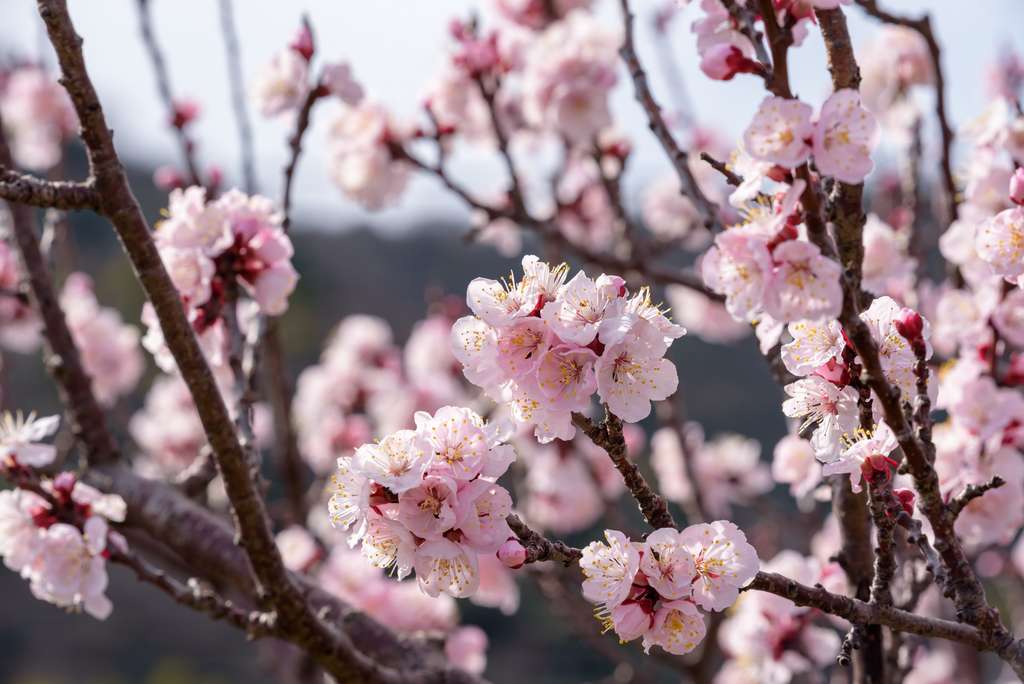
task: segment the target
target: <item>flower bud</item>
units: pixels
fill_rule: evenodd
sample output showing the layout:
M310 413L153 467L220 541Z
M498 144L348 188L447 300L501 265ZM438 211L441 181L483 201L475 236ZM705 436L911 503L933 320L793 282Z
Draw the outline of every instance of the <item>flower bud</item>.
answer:
M304 20L295 37L288 47L302 56L307 62L310 61L315 51L313 35L307 22Z
M899 501L904 511L909 514L913 514L913 510L915 499L915 495L913 491L909 489L899 489L894 490L894 494Z
M56 495L63 500L70 500L72 492L76 483L76 477L74 473L70 472L62 472L53 479L53 488Z
M156 186L162 190L168 191L186 186L184 177L178 170L173 167L165 165L158 168L154 171L153 181Z
M517 569L521 567L525 564L527 556L526 550L520 542L514 538L510 538L498 549L497 556L500 561L507 567L513 569Z
M1018 205L1024 205L1024 168L1018 167L1011 178L1009 185L1009 195L1011 201Z
M908 308L903 308L893 322L899 334L913 344L922 340L923 326L923 318L915 311Z
M182 129L196 119L200 112L200 106L195 101L189 100L182 100L174 103L173 110L170 122L171 126L176 129Z

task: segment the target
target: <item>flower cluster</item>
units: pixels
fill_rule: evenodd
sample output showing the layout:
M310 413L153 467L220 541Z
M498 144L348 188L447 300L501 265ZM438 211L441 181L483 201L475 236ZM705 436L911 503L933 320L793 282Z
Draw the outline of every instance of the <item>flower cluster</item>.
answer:
M746 150L753 158L789 169L793 169L808 161L813 154L816 169L822 174L846 183L861 183L872 169L871 153L877 140L877 124L872 114L861 105L859 92L851 89L841 89L832 94L823 105L817 121L812 120L813 108L799 100L770 96L762 102L752 122L744 133L743 139Z
M543 443L555 438L569 440L575 435L571 414L587 410L595 391L613 414L628 422L638 422L650 414L650 401L667 399L676 389L678 381L675 366L664 356L671 342L686 333L653 304L647 287L631 297L622 278L603 274L594 280L581 271L566 283L567 266L552 267L529 254L523 259L523 277L505 282L482 278L473 279L467 290L467 302L474 315L460 318L452 328L452 347L470 382L484 389L493 400L511 404L513 418L519 423L535 425L535 436Z
M415 414L416 430L398 430L378 442L361 445L352 457L340 458L332 480L329 507L332 522L350 532L349 544L360 545L364 556L377 568L394 568L400 580L415 570L420 588L432 597L444 592L456 597L469 597L479 588L479 554L494 554L512 535L506 519L513 504L507 491L495 482L515 459L515 450L504 442L507 436L499 424L485 422L475 411L447 405L432 415L422 412Z
M799 209L799 198L805 186L804 180L797 180L777 204L775 213L756 217L745 225L732 228L716 236L714 244L705 255L701 263L704 280L712 290L726 296L726 309L737 320L757 321L766 317L778 323L807 319L836 318L842 306L842 291L839 279L841 268L837 262L823 254L815 244L800 238L798 227L803 219Z
M15 163L28 169L40 171L49 169L58 163L62 157L64 143L77 132L78 120L66 91L43 68L33 65L27 65L14 69L6 74L0 73L0 114L5 132L11 143L11 153Z
M723 611L735 602L740 590L758 573L759 561L755 549L747 543L744 533L728 520L695 525L680 531L666 527L652 532L643 543L632 542L621 531L605 530L606 543L594 541L584 549L580 565L584 575L583 596L600 607L599 617L625 642L642 637L645 652L655 645L678 656L690 652L704 639L706 629L702 610Z
M93 391L98 401L109 406L119 397L130 393L139 381L144 368L143 358L139 348L139 331L133 326L125 325L116 310L100 306L95 296L91 279L83 273L73 273L66 280L61 296L60 303L84 369L91 379Z
M299 278L291 263L293 245L281 226L282 217L270 199L258 195L250 196L233 189L216 200L208 201L203 187L171 191L166 219L159 224L156 234L157 245L166 268L180 294L195 328L201 333L219 321L222 307L234 298L237 286L245 289L265 315L280 315L286 310L289 297Z
M33 469L51 465L56 454L54 447L39 442L57 430L57 416L36 420L32 415L27 419L4 414L0 429L0 472L13 481L31 480L31 486L0 491L0 554L6 566L28 580L34 597L60 607L84 611L100 620L106 619L112 611L112 604L105 594L107 583L106 552L108 544L124 545L124 539L109 530L109 522L123 522L126 513L125 502L118 496L106 495L80 481L69 471L50 479L36 477Z
M0 295L0 346L13 351L25 353L33 350L38 346L40 339L41 323L35 311L25 299L16 295L19 285L22 280L22 271L14 249L5 241L0 241L0 289L4 294ZM0 208L0 233L7 234L7 216L5 208Z

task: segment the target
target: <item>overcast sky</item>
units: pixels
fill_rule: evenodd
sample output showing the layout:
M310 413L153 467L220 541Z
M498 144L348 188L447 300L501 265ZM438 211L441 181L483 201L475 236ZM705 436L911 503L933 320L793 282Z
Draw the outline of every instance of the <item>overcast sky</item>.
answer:
M322 58L348 60L371 96L407 118L416 115L426 83L444 62L448 20L476 9L485 12L490 0L234 0L245 75L249 81L264 62L290 39L304 10L312 17ZM139 34L136 0L69 0L78 31L85 38L85 55L123 156L153 165L178 161ZM238 182L238 153L227 82L227 69L216 0L152 0L157 36L169 61L174 93L201 101L204 114L196 129L202 162L220 164L230 182ZM1010 31L1024 25L1024 3L1019 0L978 0L971 2L912 0L886 0L890 10L911 14L932 5L950 88L951 113L955 126L977 114L984 101L983 71L1001 45L1009 43L1024 50L1024 39ZM328 181L322 143L331 114L326 106L316 112L296 181L296 221L334 227L367 223L392 231L425 214L464 216L464 209L431 180L418 179L399 207L375 214L366 213L341 196ZM672 45L698 119L734 136L747 124L764 92L742 75L729 83L711 82L699 73L689 25L698 8L692 6L675 22ZM637 152L627 182L627 196L633 202L644 183L668 170L664 156L648 133L623 70L613 104L618 122L635 139ZM52 64L33 0L0 0L0 52L27 57L43 56ZM277 197L289 129L284 121L265 121L254 113L259 181L263 191ZM814 31L790 61L794 88L804 99L816 103L829 91L820 34ZM661 101L670 100L649 37L647 18L662 0L633 0L642 33L637 41ZM457 158L453 169L484 190L492 167L484 158ZM864 44L878 25L855 8L847 9L855 46ZM617 3L597 0L601 16L610 22L618 21Z

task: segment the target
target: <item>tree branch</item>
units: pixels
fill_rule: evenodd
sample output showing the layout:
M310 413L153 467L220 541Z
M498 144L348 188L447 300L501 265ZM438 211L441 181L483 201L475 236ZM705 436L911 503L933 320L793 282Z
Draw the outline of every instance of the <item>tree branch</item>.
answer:
M526 564L543 561L553 561L561 563L567 567L580 560L583 551L556 540L550 540L532 529L515 514L509 514L506 519L509 525L527 551Z
M40 179L28 174L22 174L11 169L12 163L9 157L0 167L0 198L12 202L39 207L50 207L65 210L96 210L99 206L99 197L91 182L51 181Z
M246 100L244 76L242 70L240 52L235 24L232 0L220 0L220 20L225 47L231 91L233 110L238 130L243 184L247 193L252 194L256 188L255 158L252 131Z
M950 513L955 520L966 506L989 491L1000 487L1005 484L1005 480L999 476L993 476L989 481L979 484L968 484L961 493L954 498L949 504Z

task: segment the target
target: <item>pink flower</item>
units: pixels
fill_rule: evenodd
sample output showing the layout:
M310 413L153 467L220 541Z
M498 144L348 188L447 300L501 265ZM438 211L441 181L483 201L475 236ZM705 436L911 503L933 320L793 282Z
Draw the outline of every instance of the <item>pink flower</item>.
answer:
M895 324L903 308L889 297L879 297L872 301L868 309L861 314L879 348L879 354L882 367L888 381L898 386L905 397L910 397L916 395L916 378L914 370L916 365L916 356L910 344L899 332ZM925 348L925 359L930 358L933 352L930 343L930 325L927 320L922 319L922 336Z
M865 289L877 295L892 295L905 287L913 276L917 265L917 260L909 256L906 233L898 232L875 215L870 213L865 224L863 233L864 245L864 258L862 268L862 284Z
M858 430L854 433L838 456L826 460L821 474L826 475L846 474L850 476L851 487L854 492L861 492L862 467L866 464L873 468L887 470L891 464L888 459L889 454L898 447L897 439L889 427L883 420L871 431Z
M706 627L703 615L694 604L686 599L660 603L654 618L653 628L645 634L643 642L645 653L649 653L651 646L659 646L667 652L676 655L685 655L697 647L706 634Z
M112 604L105 594L108 581L103 553L106 549L108 528L105 519L93 515L86 520L83 532L66 523L54 523L41 534L40 554L34 566L30 579L32 594L38 598L61 607L80 607L96 619L105 620L112 612Z
M387 488L396 494L400 494L418 485L422 479L428 465L431 454L430 445L415 432L411 430L401 430L387 436L376 444L366 444L357 449L354 458L355 467L367 478Z
M336 96L349 106L356 106L361 102L364 96L364 91L361 85L355 79L349 64L341 62L324 65L321 74L321 84L332 94Z
M456 667L474 675L482 675L486 667L486 652L488 645L488 640L485 632L472 624L455 629L446 639L444 649L445 655L449 662Z
M320 551L315 540L304 527L293 525L276 534L275 540L282 557L285 567L294 572L305 572L320 558Z
M10 139L12 156L16 164L31 170L42 171L49 169L59 162L62 155L64 142L69 139L77 132L78 120L69 97L64 88L41 68L36 66L21 66L9 72L0 91L0 112L5 130Z
M430 596L436 596L443 592L457 598L462 598L472 595L478 586L479 578L477 554L463 545L455 543L447 539L442 538L425 542L416 549L414 562L418 583L422 590Z
M842 305L842 291L839 281L841 268L836 261L822 255L816 245L798 240L789 240L776 247L772 252L775 267L765 282L764 307L767 313L780 322L807 319L834 318L838 316Z
M511 530L506 520L512 509L512 501L508 492L501 486L479 478L459 491L456 509L457 525L463 535L463 543L481 554L494 554L512 534Z
M56 449L53 445L38 443L56 432L61 418L57 415L36 419L34 412L26 418L19 413L15 416L5 411L0 419L0 457L5 461L12 458L19 465L35 468L44 467L52 463L56 455Z
M536 372L541 361L549 349L550 335L547 323L539 318L530 317L518 320L499 332L496 347L496 364L504 371L504 377L513 379Z
M786 368L797 377L812 374L816 369L837 358L846 346L838 321L812 321L804 320L788 324L788 331L793 340L782 346L780 354Z
M994 273L1010 278L1016 278L1024 273L1024 207L1017 206L999 213L979 226L975 241L975 246L978 256L989 265Z
M332 525L351 531L356 542L365 533L367 513L369 509L370 482L354 469L348 458L339 458L336 471L331 478L329 488L331 494L328 504L328 510Z
M794 168L807 161L811 153L811 140L815 130L811 120L813 111L811 107L799 101L770 96L762 102L752 122L744 133L743 139L745 148L752 157L788 168Z
M264 117L273 117L288 111L297 110L306 96L309 88L308 77L309 64L307 59L293 49L284 49L275 54L269 63L265 66L256 79L252 91L252 97L257 108Z
M730 344L750 335L750 326L733 318L728 312L723 304L690 288L670 284L666 289L666 297L671 306L672 317L688 330L706 342L718 344Z
M432 416L423 412L417 413L415 417L418 432L428 443L433 453L433 459L428 471L432 474L444 476L457 481L469 481L483 470L489 449L489 441L481 418L469 409L451 406L447 406L440 409Z
M881 116L913 86L931 84L935 78L931 56L926 42L920 33L911 28L889 24L884 24L878 31L873 43L859 52L863 80L861 88L865 101L870 109Z
M623 643L634 640L648 633L654 625L655 616L652 602L647 600L629 601L620 604L612 609L610 615L610 620L615 633Z
M457 489L454 481L446 477L428 476L419 485L400 494L399 499L398 519L410 532L423 539L441 539L443 534L455 526L456 520Z
M112 405L119 397L127 394L134 389L144 369L142 355L139 349L139 333L135 326L124 325L119 312L113 309L101 307L94 294L91 278L81 273L73 273L67 278L61 296L61 305L85 371L90 376L94 393L101 404Z
M410 531L400 522L384 518L374 517L369 520L365 535L361 541L361 551L364 558L374 567L386 570L393 569L398 580L402 580L412 572L416 547L416 541Z
M1018 347L1024 347L1024 290L1017 288L1007 294L997 307L992 316L992 321L999 331L1000 335Z
M703 73L713 80L730 81L737 73L762 73L763 67L753 58L754 50L748 38L740 33L735 31L720 33L721 41L706 45L701 54L701 62L700 67Z
M756 574L759 568L759 561L755 549L747 543L745 534L734 524L728 521L716 521L709 524L699 524L688 527L680 533L680 543L695 559L697 574L693 586L693 601L706 610L721 611L734 603L741 587L745 586Z
M179 375L157 377L147 394L144 407L133 415L129 423L129 432L143 453L135 462L137 469L149 477L160 478L175 476L193 463L207 441L204 430L187 386Z
M615 530L605 530L604 534L607 544L595 541L585 547L579 563L585 578L583 584L583 595L590 602L601 605L610 610L622 603L629 594L636 574L639 569L640 553L623 533Z
M640 569L645 575L650 586L654 588L662 598L670 600L688 598L691 592L693 579L696 575L696 568L693 556L682 544L679 532L671 528L662 528L651 533L644 542L640 564Z
M342 193L368 210L375 211L395 204L406 188L410 175L410 167L404 162L394 160L389 145L401 137L388 112L380 105L364 99L357 105L346 108L336 119L331 128L328 141L329 175Z
M10 570L25 574L30 572L41 550L41 541L42 529L36 525L34 517L41 510L48 510L48 506L43 498L31 492L19 489L0 490L0 556Z
M815 165L822 174L847 183L861 183L874 167L870 155L877 141L877 124L872 114L861 105L859 91L852 89L841 89L832 94L824 104L814 130L813 141L813 150Z
M784 386L784 391L790 397L783 402L782 411L788 417L802 419L801 432L812 425L816 425L811 441L817 455L824 461L832 459L838 452L842 435L854 430L858 423L857 392L850 386L839 388L833 383L817 375L811 375Z
M532 124L552 129L578 143L589 141L611 123L607 94L617 82L617 52L621 37L609 31L587 12L575 11L546 29L528 50L523 75L524 114Z
M821 468L816 460L814 447L806 440L796 435L787 435L778 442L773 452L772 475L777 482L790 485L790 492L793 497L799 500L804 498L814 490L822 480Z
M701 262L702 277L712 290L726 296L726 308L736 320L755 321L761 312L765 282L772 269L771 256L767 248L767 240L750 227L730 229L716 236L714 245L706 254Z
M584 346L590 344L596 337L606 309L612 301L620 295L620 284L611 277L603 274L596 281L591 279L581 271L566 284L560 293L558 299L545 304L541 312L542 317L561 340Z
M634 332L623 342L606 348L595 366L598 393L611 412L626 422L638 422L650 414L651 406L649 402L663 400L674 394L678 385L678 377L674 364L663 357L667 347L662 338L658 337L654 326L642 319L634 327Z

